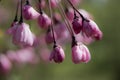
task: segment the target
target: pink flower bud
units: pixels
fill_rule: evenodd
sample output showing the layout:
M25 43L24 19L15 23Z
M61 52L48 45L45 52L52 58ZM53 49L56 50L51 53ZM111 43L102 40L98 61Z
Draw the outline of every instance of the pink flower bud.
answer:
M10 61L9 60L5 55L1 54L0 57L0 74L8 74L10 71L12 67L12 65Z
M86 63L90 61L91 55L90 57L90 53L88 49L85 45L81 44L76 44L78 45L74 45L72 48L72 59L73 63L77 64L82 62Z
M72 22L74 18L74 10L71 8L66 8L65 12L68 19Z
M80 33L80 32L82 29L82 22L81 18L75 18L72 23L72 25L73 29L76 34Z
M40 15L34 8L29 5L24 5L23 10L23 15L26 20L29 20L38 18L39 14Z
M57 63L59 63L64 62L62 61L66 58L65 57L64 51L61 46L57 45L56 45L53 50L50 56L50 61L53 60Z
M44 13L42 14L38 17L38 21L39 27L46 29L51 25L51 19Z
M23 46L32 46L34 41L34 38L32 33L29 28L29 25L25 23L19 23L17 26L16 30L13 35L13 43L16 44Z
M84 21L83 24L83 31L86 35L87 37L91 37L97 39L95 40L100 40L102 37L102 32L101 31L95 22L91 20L87 21Z

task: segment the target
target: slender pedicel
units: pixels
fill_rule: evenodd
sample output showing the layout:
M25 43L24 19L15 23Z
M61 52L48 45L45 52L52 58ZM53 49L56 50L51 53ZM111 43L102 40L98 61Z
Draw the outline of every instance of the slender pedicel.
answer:
M29 0L26 0L26 5L30 5L30 4Z
M42 14L43 14L41 6L39 6L39 13ZM41 5L41 0L38 0L40 5Z
M51 28L53 36L54 41L54 45L56 45L56 41L54 33L54 29L53 25L54 27L53 18L52 7L51 8L50 0L49 0L48 4L49 3L50 14L51 16Z
M16 12L14 20L14 22L17 22L18 20L18 14L19 4L19 0L17 4Z
M22 8L22 0L21 1L21 14L19 23L23 23L23 19Z

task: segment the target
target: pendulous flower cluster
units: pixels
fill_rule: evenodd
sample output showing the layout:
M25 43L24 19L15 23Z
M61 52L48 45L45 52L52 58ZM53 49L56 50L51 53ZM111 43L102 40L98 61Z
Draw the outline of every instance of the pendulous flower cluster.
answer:
M61 63L63 62L65 58L65 54L64 50L65 44L67 44L71 43L71 52L72 62L76 64L81 63L87 63L90 61L91 57L90 52L86 45L87 45L95 41L96 40L101 40L103 35L102 36L102 31L100 30L98 26L94 21L93 16L85 10L83 9L77 9L76 6L77 6L83 1L81 0L38 0L37 5L37 11L32 5L32 0L18 0L17 3L16 12L15 17L10 27L7 31L7 32L12 38L12 43L20 47L21 49L17 51L8 51L6 56L4 55L0 55L0 70L2 69L5 73L11 69L12 65L10 61L20 63L34 63L35 57L34 52L31 51L31 48L34 49L37 47L41 50L37 52L42 53L38 56L40 56L41 60L46 61L53 61L56 63ZM29 24L25 23L26 20L33 21L31 20L35 20L39 27L38 28L42 30L44 31L40 32L40 36L36 36L32 31ZM46 45L49 45L47 44L51 44L54 46L50 54L50 52ZM47 9L47 12L45 12L45 9ZM46 32L45 34L43 33L45 30ZM20 18L18 21L18 17L20 17ZM21 11L20 12L20 13L17 12ZM22 4L25 3L24 5ZM19 59L18 57L19 55Z

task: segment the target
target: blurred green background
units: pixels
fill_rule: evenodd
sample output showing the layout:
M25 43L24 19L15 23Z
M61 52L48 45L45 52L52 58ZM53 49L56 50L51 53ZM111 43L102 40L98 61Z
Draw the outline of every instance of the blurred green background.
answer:
M83 3L79 6L94 15L95 21L99 26L103 33L103 38L101 41L95 42L88 46L90 50L92 57L91 61L89 63L85 64L80 64L76 65L72 63L71 58L71 53L70 46L65 50L66 52L66 58L64 62L60 64L47 64L41 63L38 65L34 66L28 65L30 66L26 66L20 69L13 69L10 75L8 76L7 77L8 80L120 80L120 37L120 0L83 0ZM5 8L10 10L7 11L10 13L10 19L4 23L1 23L0 25L0 29L4 31L7 30L7 29L12 21L14 15L11 14L14 11L12 3L8 0L4 0L0 3L0 7L1 6ZM1 31L0 40L0 51L3 52L7 49L8 49L7 44L11 42L9 40L7 43L6 37L2 36L2 32Z

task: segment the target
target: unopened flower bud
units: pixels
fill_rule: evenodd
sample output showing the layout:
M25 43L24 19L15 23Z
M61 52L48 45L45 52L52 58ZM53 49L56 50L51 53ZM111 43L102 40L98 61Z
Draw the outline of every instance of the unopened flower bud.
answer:
M30 6L32 5L26 5L28 4L24 5L23 10L23 15L26 20L37 19L40 14L32 7Z
M86 63L90 61L91 58L90 53L88 49L85 45L81 44L77 44L73 46L72 49L72 59L73 63L77 64L82 62Z
M53 48L53 50L50 56L50 61L53 60L57 63L59 63L64 62L62 61L66 58L65 57L64 51L61 46L57 45Z
M76 34L80 33L80 32L82 29L82 22L81 18L78 18L78 17L74 19L72 23L72 25L73 29Z
M95 22L91 20L87 21L85 20L83 23L83 31L86 35L87 37L91 37L97 40L100 40L102 37L102 32L101 31Z
M74 17L74 10L71 8L66 8L65 12L67 17L70 21L73 21Z
M13 43L16 44L23 46L32 46L34 41L34 37L32 33L29 28L29 25L25 23L19 23L17 26L16 30L13 35Z
M39 27L46 29L51 25L51 19L44 13L40 15L39 14L38 21Z

